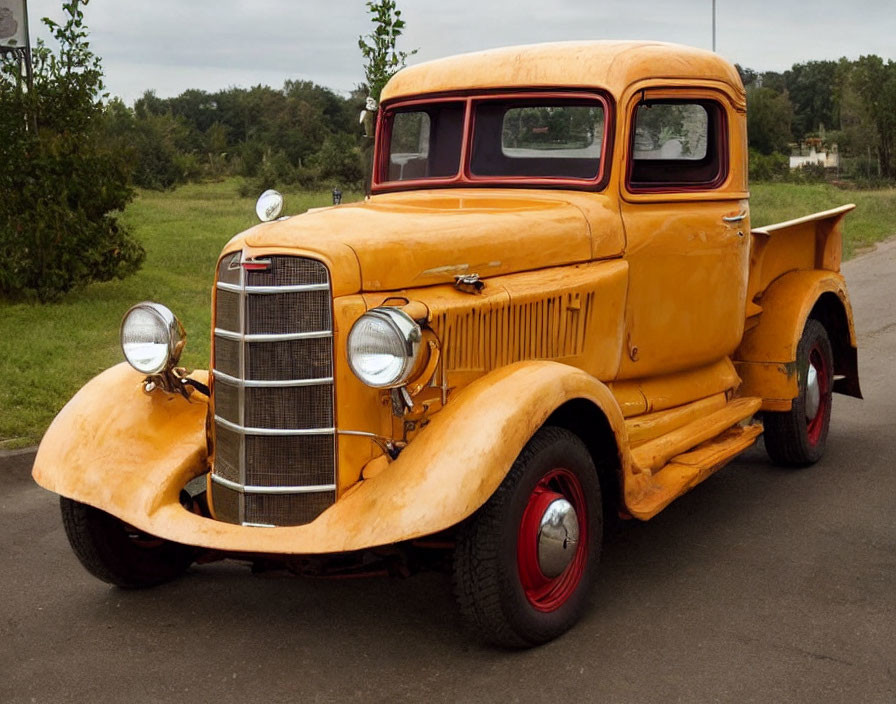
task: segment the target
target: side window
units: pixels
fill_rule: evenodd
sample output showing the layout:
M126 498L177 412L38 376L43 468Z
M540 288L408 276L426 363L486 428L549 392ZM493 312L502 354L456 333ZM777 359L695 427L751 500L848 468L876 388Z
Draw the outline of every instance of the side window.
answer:
M632 191L643 190L660 191L670 189L704 190L717 187L727 175L727 125L722 107L713 101L693 101L659 100L643 102L637 106L634 117L628 185Z

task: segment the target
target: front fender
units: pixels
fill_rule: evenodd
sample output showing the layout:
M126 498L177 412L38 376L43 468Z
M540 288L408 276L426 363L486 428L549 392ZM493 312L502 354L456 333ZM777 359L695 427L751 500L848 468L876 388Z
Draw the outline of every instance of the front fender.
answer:
M373 478L363 482L336 505L351 502L360 519L358 529L376 544L419 537L447 529L470 516L485 503L499 486L526 443L556 409L572 399L583 399L591 402L603 412L617 438L624 467L628 464L626 433L622 414L610 390L595 378L579 369L555 362L532 361L516 363L487 374L459 392L388 468Z
M629 465L623 417L609 389L585 372L557 362L520 362L488 374L461 390L390 465L374 477L358 482L309 525L273 528L243 527L200 517L185 510L178 501L179 490L189 479L205 471L204 404L191 404L183 399L143 394L138 387L139 376L116 367L91 381L57 417L43 441L35 464L34 477L44 487L104 510L153 535L180 542L218 550L289 554L315 554L351 551L413 539L446 530L474 513L497 489L524 445L555 409L572 399L585 399L602 410L619 441L623 472ZM105 417L112 418L112 432L100 431Z
M818 302L827 294L832 294L839 303L839 314L845 323L842 330L830 330L837 366L850 366L848 361L836 359L838 350L851 353L854 367L856 340L852 311L843 277L840 273L824 270L805 270L786 273L769 285L759 301L762 310L758 325L746 332L735 356L737 370L743 381L740 391L741 395L764 398L762 410L781 411L790 409L792 400L799 394L796 363L797 347L807 320ZM856 389L858 389L857 367L854 371Z
M131 517L152 515L158 506L173 501L179 505L179 492L189 480L208 471L205 425L208 405L204 396L195 393L190 401L179 395L169 395L159 390L149 393L143 391L144 376L124 362L101 373L86 384L57 415L42 439L33 466L33 477L40 486L62 495L102 509L125 520ZM207 382L207 373L198 371L194 376L198 381Z

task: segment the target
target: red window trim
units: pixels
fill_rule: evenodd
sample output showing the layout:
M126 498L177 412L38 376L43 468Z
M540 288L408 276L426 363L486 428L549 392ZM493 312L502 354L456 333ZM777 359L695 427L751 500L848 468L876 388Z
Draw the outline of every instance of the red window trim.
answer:
M629 132L629 142L625 168L625 190L632 195L667 194L713 191L719 188L727 181L730 171L730 138L727 112L724 105L720 101L710 97L684 96L680 98L660 98L650 102L681 104L701 104L712 103L718 117L718 128L720 134L716 136L716 147L719 151L717 174L712 180L693 183L671 182L664 184L641 186L632 183L632 175L634 159L635 119L640 101L636 102L631 109L628 120Z
M416 97L408 100L400 99L386 103L380 111L377 122L375 146L375 158L371 188L373 194L417 189L461 187L508 187L512 188L531 187L595 191L606 189L610 176L610 166L615 130L615 107L606 93L596 90L544 90L532 89L519 91L485 92ZM476 176L470 170L471 149L474 124L474 103L505 99L584 99L600 101L605 113L604 132L599 172L594 179L554 177ZM383 175L388 173L388 151L385 146L390 143L391 120L386 118L387 113L398 108L439 102L465 102L465 112L459 171L454 176L394 181L383 180Z

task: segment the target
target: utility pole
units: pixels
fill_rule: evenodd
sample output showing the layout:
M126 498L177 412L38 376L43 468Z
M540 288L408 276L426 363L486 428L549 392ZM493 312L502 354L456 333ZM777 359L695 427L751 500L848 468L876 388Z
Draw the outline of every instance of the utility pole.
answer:
M712 48L713 52L716 52L716 0L712 0Z

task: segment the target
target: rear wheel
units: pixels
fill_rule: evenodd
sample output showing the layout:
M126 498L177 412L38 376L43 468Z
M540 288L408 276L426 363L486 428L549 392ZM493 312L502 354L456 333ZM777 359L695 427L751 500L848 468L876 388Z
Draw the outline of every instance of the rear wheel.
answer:
M566 429L546 427L533 436L494 495L459 531L454 559L455 591L463 617L487 641L507 647L528 647L549 641L569 629L579 618L585 606L599 558L602 534L601 492L598 475L589 452L580 439Z
M193 548L145 534L109 514L91 506L61 496L60 505L64 529L73 551L87 571L102 581L124 588L141 588L154 586L171 580L181 575L191 564L195 555Z
M774 463L785 466L805 466L817 462L823 455L829 428L832 403L834 368L832 348L825 328L818 320L808 319L797 349L797 365L799 393L788 412L766 413L764 417L764 435L767 452Z

